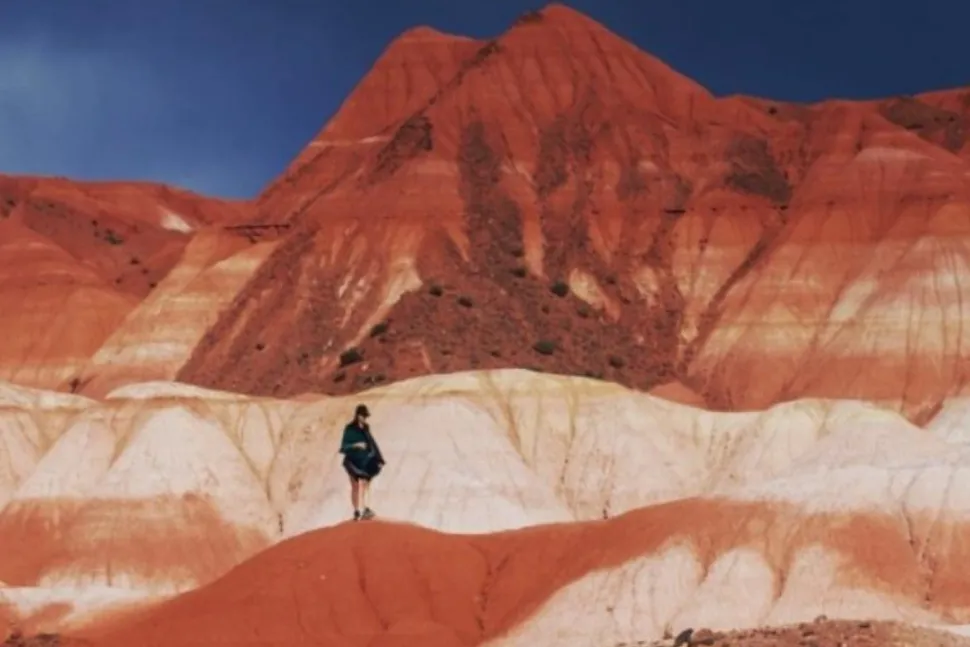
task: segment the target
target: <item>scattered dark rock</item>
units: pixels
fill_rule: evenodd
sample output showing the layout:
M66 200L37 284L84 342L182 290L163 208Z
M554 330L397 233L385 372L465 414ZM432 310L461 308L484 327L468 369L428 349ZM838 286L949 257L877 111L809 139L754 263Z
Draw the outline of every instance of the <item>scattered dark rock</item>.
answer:
M693 632L689 640L689 645L693 647L702 645L705 646L713 645L721 635L708 629L701 629Z
M20 631L14 630L0 645L0 647L57 647L63 644L59 635L48 633L41 633L28 637L24 636Z
M563 297L567 296L570 290L568 285L562 281L555 281L550 287L550 291L554 294L559 297Z
M537 342L533 346L533 350L542 355L551 355L557 350L557 344L553 341L544 339Z
M363 355L359 349L355 348L349 348L339 355L339 364L342 368L362 361Z
M930 105L912 97L903 96L886 102L880 108L880 114L889 121L903 128L914 132L924 139L941 145L952 153L958 151L970 136L970 129L965 127L963 119L956 113Z
M788 203L792 194L792 188L783 172L771 154L767 140L747 135L743 135L735 138L729 147L727 153L731 166L731 170L726 179L728 185L741 191L765 197L777 203Z
M683 645L689 645L693 632L693 628L687 628L679 633L674 640L673 647L680 647Z
M426 115L416 114L404 121L394 134L391 140L378 154L376 164L370 178L372 182L385 179L398 170L404 162L422 153L433 149L433 125Z
M107 242L112 245L122 245L125 241L124 239L111 229L107 229L103 235L103 239Z

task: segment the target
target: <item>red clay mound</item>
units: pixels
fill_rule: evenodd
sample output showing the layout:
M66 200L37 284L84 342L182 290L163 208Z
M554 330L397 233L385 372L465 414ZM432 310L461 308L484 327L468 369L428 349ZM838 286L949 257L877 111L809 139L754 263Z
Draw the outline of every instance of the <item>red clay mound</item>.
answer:
M148 293L179 259L182 250L195 229L212 225L231 225L248 218L249 204L206 198L186 191L148 183L95 182L83 183L54 178L0 176L0 222L7 220L23 225L66 251L80 262L94 270L115 290L141 297Z
M163 186L143 183L77 183L62 179L0 176L0 379L35 387L70 388L69 378L90 359L144 297L152 291L181 258L196 229L233 224L248 217L250 205L211 199Z
M637 511L605 522L544 526L493 535L447 535L415 527L382 523L348 524L295 537L265 551L215 582L143 612L90 631L84 636L102 647L137 645L298 644L462 646L479 645L529 621L552 595L590 573L611 569L679 543L691 546L706 575L714 561L732 549L746 548L759 553L774 572L779 593L786 587L787 574L799 552L818 545L838 555L843 565L837 577L843 587L893 595L943 612L969 608L970 588L965 553L949 539L967 530L954 528L921 546L926 563L915 559L907 528L895 518L861 515L801 515L794 509L754 504L687 500ZM640 583L630 595L646 595L656 584Z
M483 43L418 30L396 41L289 172L261 197L258 219L289 225L279 246L220 317L179 374L179 379L221 389L282 396L306 392L345 393L415 375L481 368L528 367L551 372L596 376L644 389L679 381L711 407L750 409L801 396L879 399L918 419L966 379L960 368L970 357L959 343L961 277L970 225L961 215L970 205L967 158L970 109L966 91L883 101L794 105L737 97L721 99L582 15L555 4L523 18L499 38Z

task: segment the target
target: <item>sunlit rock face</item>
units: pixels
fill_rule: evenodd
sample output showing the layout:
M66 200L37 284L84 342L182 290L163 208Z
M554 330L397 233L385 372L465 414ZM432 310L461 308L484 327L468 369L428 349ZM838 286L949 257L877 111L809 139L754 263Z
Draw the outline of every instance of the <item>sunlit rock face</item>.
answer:
M964 275L970 226L970 92L957 90L894 100L793 105L743 97L718 97L569 8L554 5L523 17L493 41L475 41L419 27L394 40L336 114L282 175L251 201L227 203L156 185L0 177L0 626L61 633L99 647L232 644L488 647L643 644L689 627L725 631L831 618L884 619L903 624L812 625L838 643L870 631L876 641L910 640L913 625L970 625L969 419ZM352 524L348 481L337 452L342 427L363 400L388 463L371 488L377 521Z

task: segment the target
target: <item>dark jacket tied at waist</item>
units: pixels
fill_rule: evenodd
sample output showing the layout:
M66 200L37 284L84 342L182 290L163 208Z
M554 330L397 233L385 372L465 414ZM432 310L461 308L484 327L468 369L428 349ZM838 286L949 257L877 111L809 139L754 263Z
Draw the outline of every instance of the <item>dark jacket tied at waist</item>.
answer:
M345 455L343 463L345 467L363 477L372 478L378 474L385 462L378 444L371 433L368 425L358 426L354 421L345 426L339 451ZM355 444L365 442L366 448L351 447Z

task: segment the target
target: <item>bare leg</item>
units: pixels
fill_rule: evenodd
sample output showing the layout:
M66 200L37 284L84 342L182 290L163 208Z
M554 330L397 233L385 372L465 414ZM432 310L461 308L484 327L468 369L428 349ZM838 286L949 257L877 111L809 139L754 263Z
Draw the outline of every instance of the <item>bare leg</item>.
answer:
M360 482L361 498L361 502L364 509L367 509L369 506L369 488L370 484L369 481L361 480Z
M351 499L353 507L355 511L360 511L360 487L361 481L351 476L350 478L351 486Z

